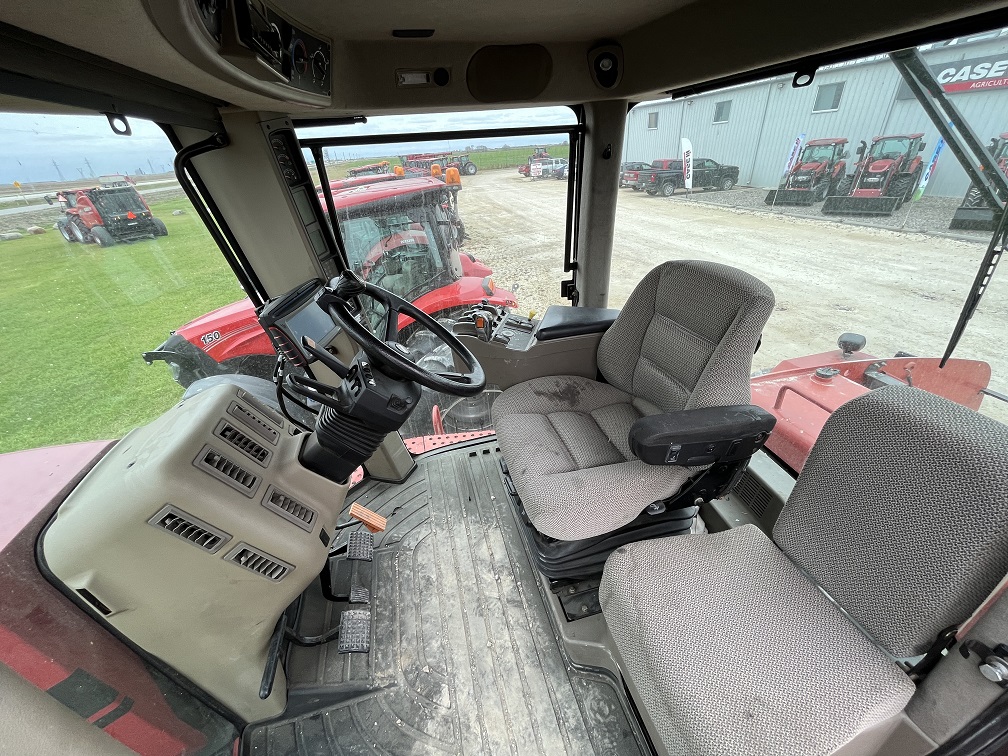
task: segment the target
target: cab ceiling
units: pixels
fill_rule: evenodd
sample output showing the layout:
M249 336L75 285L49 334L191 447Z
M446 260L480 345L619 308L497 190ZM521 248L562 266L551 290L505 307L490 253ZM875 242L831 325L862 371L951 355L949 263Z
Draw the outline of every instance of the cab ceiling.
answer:
M48 0L43 13L31 0L8 0L0 4L0 21L79 49L209 97L239 109L325 116L485 108L471 94L464 78L470 58L485 44L541 43L552 56L552 79L537 96L495 104L568 104L608 99L644 100L666 90L683 88L824 52L941 24L990 11L1001 11L1001 25L1008 24L1005 0L951 3L946 0L901 0L897 2L809 0L787 7L767 0L625 0L558 0L549 3L538 0L485 0L417 2L408 0L337 1L269 0L277 9L334 42L332 105L320 111L250 91L217 77L187 59L162 36L146 9L187 0ZM600 90L590 79L586 52L601 39L613 39L623 47L625 58L623 81L614 90ZM450 86L405 90L395 87L396 68L448 67L453 75ZM431 39L393 39L392 29L433 28ZM501 69L493 77L515 75Z

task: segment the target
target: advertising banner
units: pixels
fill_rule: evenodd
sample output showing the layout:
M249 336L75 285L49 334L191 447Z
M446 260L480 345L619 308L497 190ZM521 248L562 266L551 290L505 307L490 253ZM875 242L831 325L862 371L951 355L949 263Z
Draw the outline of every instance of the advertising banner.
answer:
M786 176L792 169L800 157L803 145L806 137L806 133L802 133L796 137L796 138L792 144L788 159L785 167L782 176Z
M914 201L918 200L922 197L928 182L933 173L945 143L943 138L939 138L937 142L933 153L931 159L923 173L918 186L911 199Z
M683 159L683 169L684 185L687 192L691 192L693 184L693 150L691 142L688 138L681 138L681 144Z

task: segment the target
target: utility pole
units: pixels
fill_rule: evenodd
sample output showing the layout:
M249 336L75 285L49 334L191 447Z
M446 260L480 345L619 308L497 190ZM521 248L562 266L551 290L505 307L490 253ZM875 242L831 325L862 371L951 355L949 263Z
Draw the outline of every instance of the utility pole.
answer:
M92 167L87 158L85 158L84 161L88 168L90 177L94 178L95 174L95 173Z
M53 158L52 164L56 170L57 173L61 182L66 181L58 165Z
M78 167L77 169L80 174L81 178L82 179L86 178L85 177L83 169Z
M152 159L148 158L148 166L149 164L151 174L152 174L156 173L151 160Z

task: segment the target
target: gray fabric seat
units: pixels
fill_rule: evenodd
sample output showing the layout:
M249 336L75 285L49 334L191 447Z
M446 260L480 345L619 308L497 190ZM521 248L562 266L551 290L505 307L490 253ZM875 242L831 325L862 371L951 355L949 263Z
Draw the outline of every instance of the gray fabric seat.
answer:
M598 596L626 674L665 748L670 754L716 756L826 755L858 737L882 738L915 689L893 660L925 653L940 630L965 620L1008 571L1008 427L919 389L894 387L872 392L841 406L827 422L773 531L773 541L753 525L710 535L687 535L628 545L613 552L606 565Z
M645 465L631 453L628 444L629 427L641 416L696 408L748 403L752 355L773 306L773 294L767 286L750 275L727 265L700 261L672 261L656 267L638 284L614 324L603 336L598 351L597 366L607 384L571 376L550 376L521 383L504 391L493 405L493 419L502 452L528 517L541 533L560 540L576 540L605 534L628 524L653 502L674 496L693 471L682 467Z

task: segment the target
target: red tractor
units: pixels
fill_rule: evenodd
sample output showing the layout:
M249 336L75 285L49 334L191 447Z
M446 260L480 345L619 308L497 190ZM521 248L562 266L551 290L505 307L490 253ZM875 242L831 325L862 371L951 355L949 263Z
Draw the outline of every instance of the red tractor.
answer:
M529 177L531 174L531 167L535 162L550 159L550 155L545 147L537 146L533 148L533 154L528 158L526 163L518 168L518 173L525 177Z
M382 161L377 163L352 168L347 171L347 177L350 178L368 176L374 176L386 174L391 174L391 169L388 161Z
M65 215L57 221L58 230L66 241L72 243L96 243L105 248L120 242L134 241L139 239L167 236L168 231L164 223L153 215L148 205L127 177L116 175L101 178L100 186L59 191L55 196L45 196L46 201L50 204L59 203Z
M513 291L496 288L491 269L459 249L461 236L452 218L456 213L458 188L431 177L418 177L369 183L333 190L333 200L351 266L364 278L411 301L422 310L439 318L449 318L485 300L490 304L512 308L518 306ZM185 387L201 377L239 372L270 378L276 362L275 348L260 324L250 299L245 299L213 311L177 329L160 347L143 355L148 365L159 360L167 362L176 381ZM422 358L425 354L423 332L410 334L412 319L400 314L399 326L404 342ZM365 313L365 317L378 321L382 313ZM410 344L412 335L420 341Z
M770 190L765 199L766 205L809 205L824 200L827 196L836 194L839 186L846 176L846 160L849 156L846 147L848 140L844 138L822 138L808 141L799 159L787 174L777 190Z
M825 214L860 215L889 215L911 198L919 183L924 169L923 161L919 153L924 149L923 133L904 135L875 136L869 148L863 140L857 151L859 158L853 175L846 177L838 184L835 195L828 196L821 210Z
M948 228L956 230L970 230L993 231L995 224L995 212L987 203L980 191L975 185L971 185L966 194L961 205L956 211ZM1008 177L1008 131L997 137L992 138L988 147L998 170Z
M399 157L407 175L430 175L433 166L438 165L443 173L449 168L455 167L461 175L471 176L477 173L478 167L471 160L468 154L458 154L450 152L437 153L415 154Z

